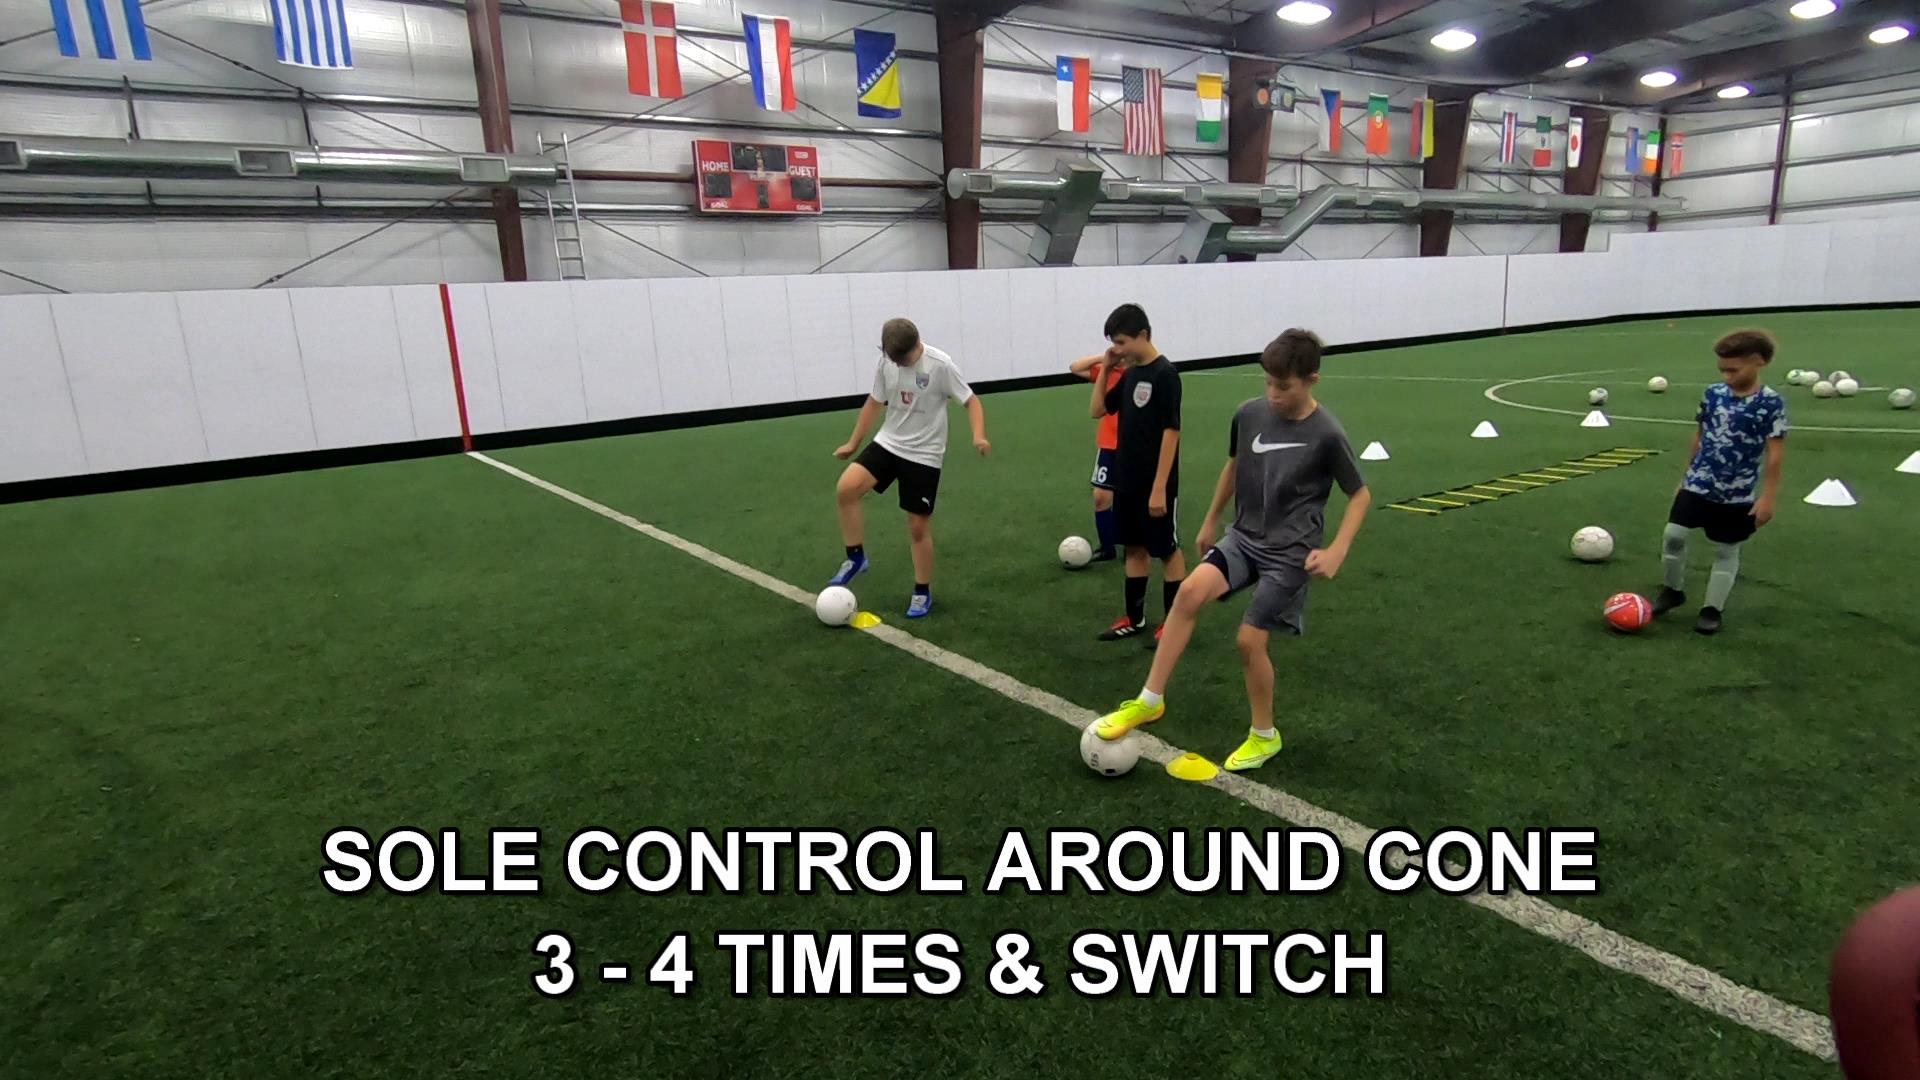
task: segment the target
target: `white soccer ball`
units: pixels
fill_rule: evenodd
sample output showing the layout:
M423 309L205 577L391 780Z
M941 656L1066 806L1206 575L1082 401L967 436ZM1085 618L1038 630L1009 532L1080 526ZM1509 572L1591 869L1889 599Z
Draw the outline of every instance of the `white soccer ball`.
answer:
M1844 370L1836 370L1829 375L1828 379L1836 384L1836 388L1840 382L1854 378L1850 373Z
M1068 569L1080 569L1090 564L1092 557L1092 549L1088 540L1078 536L1070 536L1060 542L1058 549L1058 556L1063 566Z
M1106 740L1097 735L1097 720L1090 723L1084 730L1080 742L1081 756L1089 768L1103 776L1118 777L1130 771L1138 761L1141 749L1141 739L1132 731L1118 740Z
M1614 551L1614 540L1608 531L1598 526L1588 526L1580 529L1573 535L1571 542L1571 551L1574 556L1582 561L1591 563L1606 561Z
M1654 393L1663 393L1668 389L1669 385L1668 380L1662 376L1654 376L1648 382L1648 390Z
M1858 382L1849 376L1834 380L1834 388L1838 395L1844 397L1850 397L1856 395L1860 388Z
M1812 389L1814 396L1818 398L1831 398L1835 396L1836 388L1832 382L1823 379L1814 383Z
M1786 377L1787 384L1796 386L1801 384L1802 379L1805 373L1802 369L1795 368L1790 370Z
M829 586L818 595L815 606L816 615L823 624L830 626L843 626L850 622L857 610L857 601L853 591L843 586Z
M1909 388L1897 388L1888 394L1888 401L1891 407L1898 410L1911 409L1916 403L1916 394L1914 390Z
M1817 370L1807 369L1801 372L1801 380L1800 385L1811 387L1821 381L1823 377Z
M1609 396L1608 391L1604 388L1594 388L1589 391L1587 398L1590 405L1597 407L1602 406L1606 404Z

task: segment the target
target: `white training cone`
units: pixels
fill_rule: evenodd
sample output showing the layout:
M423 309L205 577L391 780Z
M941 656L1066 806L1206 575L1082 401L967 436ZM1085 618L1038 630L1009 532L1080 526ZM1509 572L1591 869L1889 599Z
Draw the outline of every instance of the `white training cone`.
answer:
M1589 412L1579 425L1584 428L1606 428L1610 426L1608 419L1602 411L1596 409Z
M1390 459L1390 455L1382 443L1375 441L1369 443L1359 456L1360 461L1382 461ZM1920 461L1920 453L1916 453L1914 461ZM1920 471L1919 467L1914 471Z
M1920 451L1916 451L1905 459L1901 464L1897 466L1895 472L1920 475Z
M1484 439L1498 438L1498 432L1490 422L1483 420L1471 433L1471 438Z
M1847 487L1837 479L1830 478L1822 481L1803 501L1814 506L1838 507L1851 507L1857 505L1857 501Z

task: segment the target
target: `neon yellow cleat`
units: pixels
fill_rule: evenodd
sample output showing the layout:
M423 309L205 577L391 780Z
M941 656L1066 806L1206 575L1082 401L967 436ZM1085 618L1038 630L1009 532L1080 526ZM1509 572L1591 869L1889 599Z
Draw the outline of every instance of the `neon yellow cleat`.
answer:
M1107 740L1119 739L1137 727L1160 719L1165 713L1164 700L1160 705L1150 706L1140 699L1133 699L1122 704L1119 709L1100 718L1094 732L1101 738Z
M1276 728L1270 737L1262 737L1250 732L1249 737L1224 761L1224 767L1230 771L1247 771L1261 767L1282 750L1282 740Z

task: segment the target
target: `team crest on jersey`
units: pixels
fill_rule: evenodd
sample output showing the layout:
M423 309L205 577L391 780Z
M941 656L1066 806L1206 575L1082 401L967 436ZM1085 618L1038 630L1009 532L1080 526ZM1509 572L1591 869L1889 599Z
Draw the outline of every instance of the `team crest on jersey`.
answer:
M1145 407L1151 399L1153 388L1153 383L1143 381L1136 384L1133 393L1133 402L1136 407Z
M924 390L930 385L930 375L923 373L916 375L916 384L918 388Z

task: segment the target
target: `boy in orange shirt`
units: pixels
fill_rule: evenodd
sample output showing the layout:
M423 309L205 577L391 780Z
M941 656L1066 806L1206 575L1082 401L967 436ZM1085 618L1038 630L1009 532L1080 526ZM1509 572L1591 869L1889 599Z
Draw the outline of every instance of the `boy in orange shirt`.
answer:
M1096 533L1099 542L1093 556L1092 562L1113 561L1117 556L1114 538L1114 525L1112 474L1118 445L1118 413L1102 417L1097 423L1097 457L1091 480ZM1090 381L1096 379L1101 364L1110 362L1107 353L1077 359L1070 367L1070 373ZM1111 390L1124 376L1124 368L1116 364L1109 369L1107 389Z

